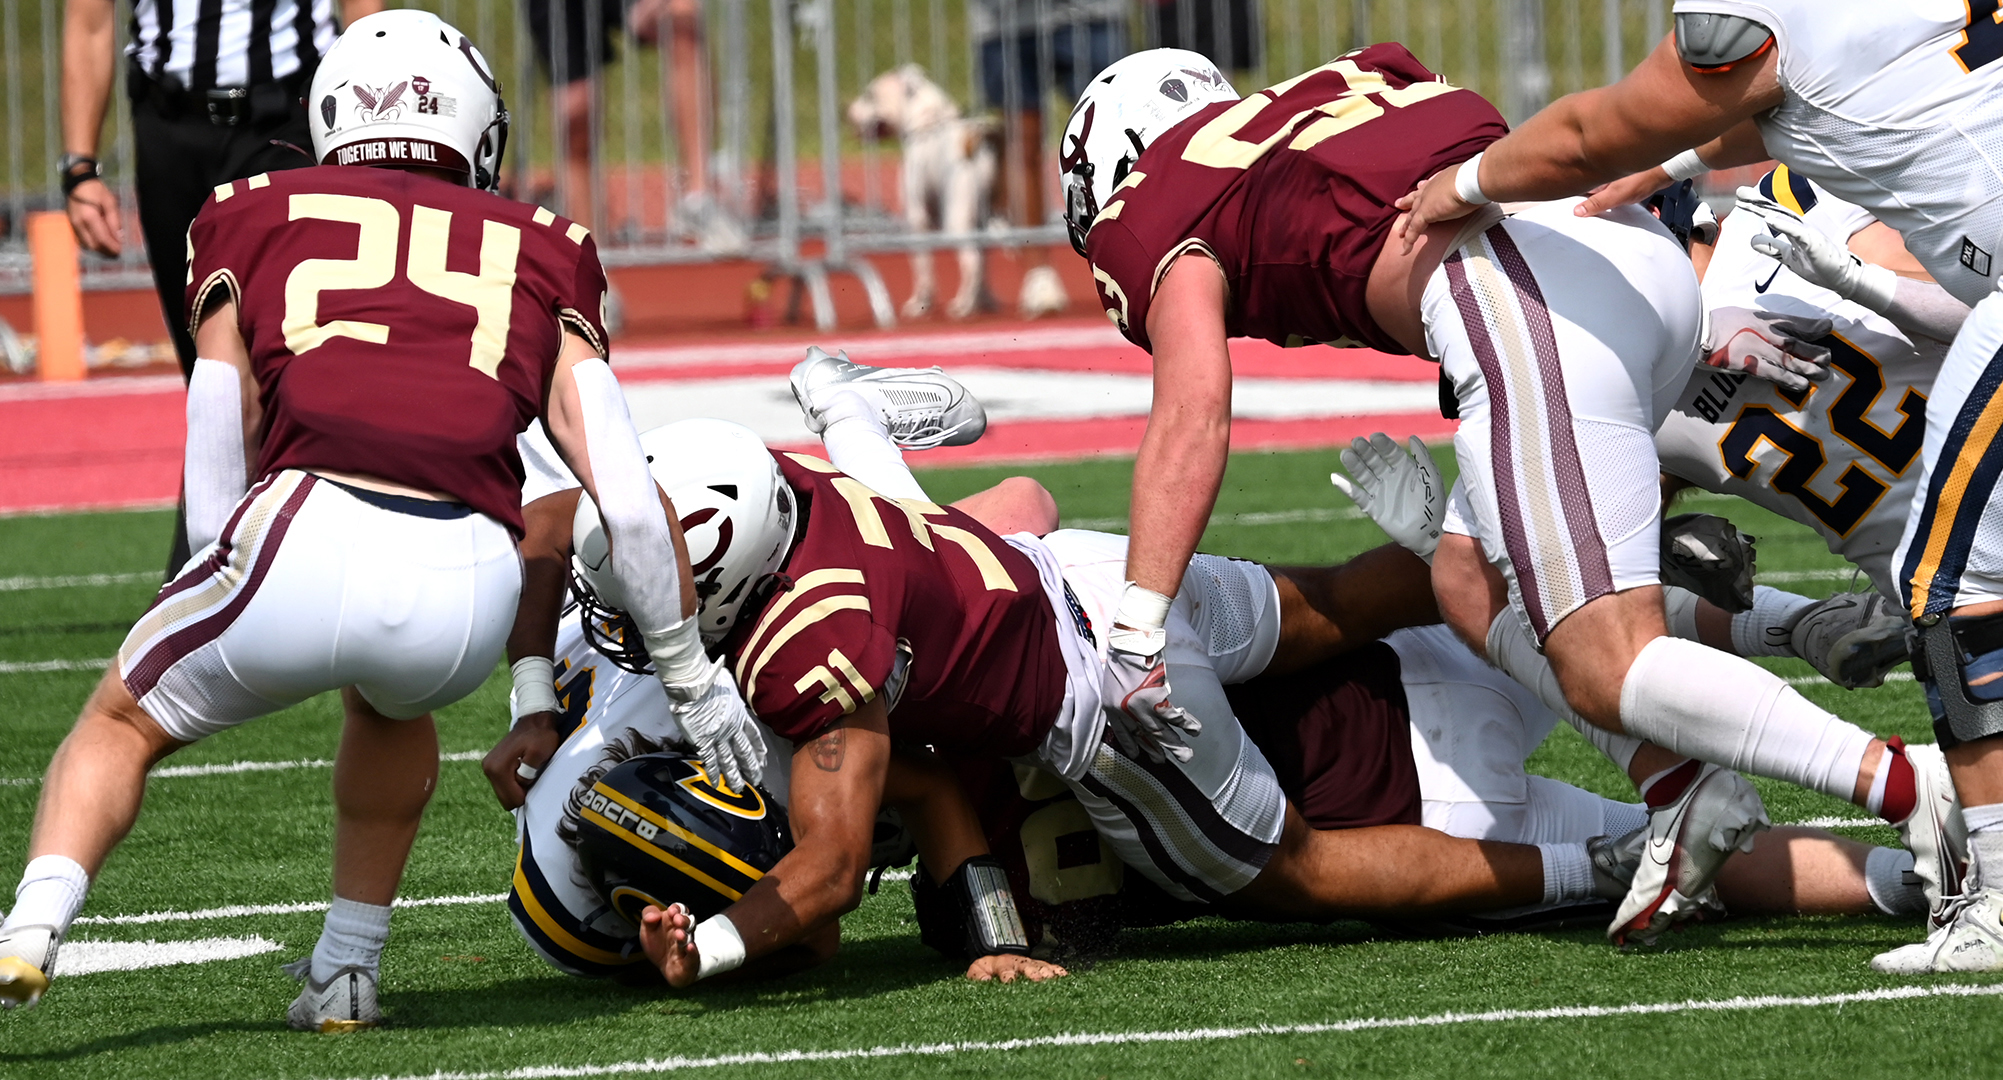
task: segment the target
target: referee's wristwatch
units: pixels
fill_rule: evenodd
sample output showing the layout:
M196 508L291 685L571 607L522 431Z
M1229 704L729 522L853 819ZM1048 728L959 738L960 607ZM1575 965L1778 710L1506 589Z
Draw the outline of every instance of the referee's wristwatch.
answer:
M93 157L68 152L59 159L58 170L62 192L66 198L70 197L78 185L90 180L101 179L100 163Z

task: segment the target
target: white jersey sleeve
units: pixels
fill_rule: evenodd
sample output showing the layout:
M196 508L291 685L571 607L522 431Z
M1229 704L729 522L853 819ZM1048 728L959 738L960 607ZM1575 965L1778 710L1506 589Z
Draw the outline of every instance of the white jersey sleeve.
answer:
M522 499L524 506L550 494L579 487L580 483L563 462L540 420L534 420L517 438L517 450L523 464L525 476Z
M1953 0L1902 0L1891 2L1808 0L1676 0L1675 12L1735 15L1758 22L1773 32L1784 104L1757 117L1769 153L1845 200L1863 206L1904 235L1908 247L1948 291L1972 306L1994 287L2003 240L2003 26L1993 19L1994 6Z
M679 747L686 743L660 683L654 676L628 673L591 647L581 630L575 606L565 611L555 649L559 731L565 736L561 747L544 768L517 814L520 849L507 902L516 926L534 950L555 967L573 975L608 977L635 963L644 963L634 928L606 906L590 886L573 848L562 839L561 830L580 780L609 762L609 750L642 739ZM764 788L782 808L787 800L787 769L769 770ZM773 760L790 761L792 746L759 725Z
M1898 601L1891 565L1919 479L1925 403L1947 347L1928 340L1917 347L1886 319L1804 280L1751 248L1750 239L1762 230L1754 214L1728 215L1702 286L1707 306L1752 307L1807 316L1826 315L1834 321L1831 377L1800 396L1786 393L1770 382L1699 367L1656 436L1662 470L1708 490L1741 497L1818 531L1831 551L1862 569L1885 596ZM1805 220L1834 233L1849 229L1855 221L1838 206L1812 208Z

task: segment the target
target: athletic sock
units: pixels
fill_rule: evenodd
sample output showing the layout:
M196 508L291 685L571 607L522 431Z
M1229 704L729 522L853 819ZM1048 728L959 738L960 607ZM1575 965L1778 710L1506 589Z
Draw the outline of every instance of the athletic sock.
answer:
M1695 594L1678 586L1663 586L1665 614L1668 630L1671 635L1686 640L1701 641L1695 616L1701 599Z
M850 388L832 392L820 412L825 424L821 440L833 466L886 498L928 500L925 492L915 479L877 410L859 393Z
M1565 720L1598 748L1625 774L1641 743L1639 739L1598 727L1577 714L1566 700L1548 659L1537 650L1522 622L1511 609L1505 609L1492 622L1486 641L1489 663L1532 691L1553 713Z
M1663 636L1644 646L1626 675L1621 693L1621 719L1626 732L1670 751L1748 773L1784 780L1849 801L1855 795L1856 779L1873 736L1811 704L1777 676L1744 659L1690 642Z
M1896 916L1915 916L1925 914L1930 907L1924 890L1913 870L1914 858L1911 852L1901 849L1874 847L1868 852L1865 873L1867 890L1875 906L1884 914Z
M80 864L64 856L45 855L32 860L26 868L16 893L16 904L4 927L53 925L59 938L64 935L83 904L89 885L89 877Z
M1587 846L1582 843L1548 843L1537 845L1542 860L1543 872L1543 893L1542 904L1546 906L1594 898L1592 865Z
M1984 882L1985 866L1997 868L2003 875L2003 803L1970 807L1965 805L1962 810L1964 822L1968 830L1971 865L1968 875L1971 890L1976 887L1990 887ZM1999 880L1995 885L2003 887L2003 880Z
M1909 817L1917 805L1916 774L1906 753L1903 739L1895 735L1888 740L1863 808L1895 825L1902 823Z
M1730 618L1733 649L1742 657L1761 656L1794 656L1791 641L1792 630L1802 614L1816 602L1803 596L1764 586L1755 586L1753 607L1747 611L1735 614Z
M314 982L323 983L332 978L341 968L351 966L374 970L379 967L380 955L388 937L391 908L335 897L326 916L322 934L312 954L311 975Z
M1637 786L1645 805L1651 810L1674 803L1684 793L1702 770L1702 762L1686 758L1683 762L1653 774L1639 782Z

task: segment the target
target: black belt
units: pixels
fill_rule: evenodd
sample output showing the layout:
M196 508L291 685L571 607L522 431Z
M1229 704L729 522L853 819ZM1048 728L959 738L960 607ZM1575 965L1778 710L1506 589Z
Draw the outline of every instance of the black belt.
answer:
M249 87L221 87L191 91L172 81L156 80L145 74L135 63L128 66L129 95L134 102L148 101L164 116L171 118L186 116L204 117L214 126L231 127L258 121L279 120L290 114L310 83L312 72L303 70L281 79Z
M339 488L360 500L389 511L432 519L450 520L466 517L475 512L471 507L462 503L426 499L371 490L336 481L315 474L316 478Z

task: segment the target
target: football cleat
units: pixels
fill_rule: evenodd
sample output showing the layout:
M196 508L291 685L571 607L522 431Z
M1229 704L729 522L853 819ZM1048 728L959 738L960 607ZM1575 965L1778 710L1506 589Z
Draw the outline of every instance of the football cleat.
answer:
M48 988L53 973L59 940L55 927L48 925L11 927L0 939L0 1008L9 1009L30 1007L37 1003Z
M285 972L305 984L288 1011L288 1024L292 1029L327 1034L347 1033L382 1026L384 1019L377 1002L378 971L351 965L342 967L327 982L317 983L311 978L311 955L284 966Z
M1906 613L1877 592L1863 593L1838 593L1807 608L1796 621L1790 633L1791 650L1836 685L1849 689L1870 688L1881 686L1887 674L1910 658L1907 637L1911 622Z
M1963 889L1963 874L1968 855L1968 837L1955 790L1942 752L1936 745L1926 744L1907 747L1896 737L1888 743L1887 755L1903 753L1914 768L1916 800L1914 810L1904 821L1895 823L1903 842L1914 856L1914 873L1919 877L1929 904L1929 927L1940 927L1950 916L1948 905Z
M944 374L940 368L903 368L875 367L851 362L844 351L831 356L818 347L810 347L806 358L792 369L790 380L793 393L803 411L808 429L818 436L827 426L823 412L834 395L846 389L860 394L884 421L893 442L902 450L919 450L971 444L983 435L987 421L984 407L956 380Z
M1652 944L1657 936L1675 923L1718 906L1711 883L1732 852L1750 850L1757 834L1771 826L1755 788L1737 772L1704 762L1677 799L1651 811L1647 839L1627 893L1607 934L1615 944Z
M1588 855L1592 864L1595 894L1603 899L1621 900L1629 893L1634 877L1647 846L1649 827L1642 826L1620 837L1598 836L1587 841Z
M1880 973L1908 975L1943 972L1987 972L2003 970L2003 889L1982 888L1951 900L1943 912L1944 920L1932 929L1926 940L1881 953L1872 960L1871 967Z

